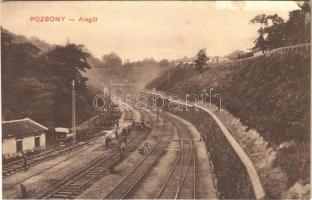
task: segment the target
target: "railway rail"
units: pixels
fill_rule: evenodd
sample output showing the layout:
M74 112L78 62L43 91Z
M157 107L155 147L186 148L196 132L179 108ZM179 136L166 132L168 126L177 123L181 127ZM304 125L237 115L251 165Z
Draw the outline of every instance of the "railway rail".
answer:
M114 165L120 162L119 155L119 151L120 150L116 149L111 152L96 159L80 170L76 173L67 178L49 190L41 194L38 194L36 198L45 199L70 199L74 198L80 194L89 187L95 182L104 176L109 172L109 167L114 164ZM147 138L148 134L144 133L141 133L136 135L130 134L128 138L128 142L126 150L126 155L133 151Z
M181 198L186 199L196 199L196 166L195 151L190 131L183 125L179 122L175 120L172 120L174 124L177 129L180 140L180 151L174 164L172 167L170 172L164 181L158 193L154 199L177 199Z
M47 161L66 154L71 152L79 148L81 148L89 144L89 143L103 135L104 134L97 134L96 136L79 143L76 143L59 147L50 150L39 154L28 157L27 158L27 166L28 168L45 161ZM2 177L5 178L16 173L24 170L24 159L20 159L3 165L2 170ZM131 120L133 116L133 112L129 110L126 114L126 120Z
M83 142L77 143L56 148L39 154L28 157L27 158L27 168L31 167L42 162L50 160L60 156L71 152L79 148L81 148L87 145L92 141L97 139L100 136L102 136L102 134L97 135L97 136L87 140ZM2 177L5 178L16 173L24 170L24 163L23 159L19 159L19 160L3 165L2 170Z
M160 198L163 199L175 199L179 198L188 199L196 199L196 165L195 152L193 143L191 135L189 130L179 122L173 119L170 119L170 122L172 122L180 138L180 150L178 155L171 170L168 175L165 179L155 198L156 199ZM114 189L104 198L107 199L128 199L131 195L134 190L139 187L139 183L148 173L152 168L154 163L159 159L169 143L173 135L164 135L158 143L158 145L148 154L146 158L139 163Z
M168 121L167 122L163 128L161 137L154 148L150 151L144 159L122 180L105 198L106 199L123 199L128 197L134 189L144 177L161 155L169 143L171 138L173 137L172 131L166 130L170 128ZM165 134L169 132L171 134Z

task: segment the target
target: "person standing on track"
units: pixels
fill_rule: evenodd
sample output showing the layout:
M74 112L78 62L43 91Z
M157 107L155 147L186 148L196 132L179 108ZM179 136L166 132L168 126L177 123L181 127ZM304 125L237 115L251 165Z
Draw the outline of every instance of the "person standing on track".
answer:
M110 137L111 136L108 136L105 141L105 148L107 149L111 147L111 143L112 141Z
M145 154L147 154L149 150L149 147L147 142L144 143L143 152Z
M122 138L122 141L126 143L127 141L127 135L126 130L124 127L121 134Z
M122 142L122 143L120 147L120 159L121 161L124 157L126 146L125 142Z
M22 184L20 185L21 191L21 199L27 199L27 194L26 187Z
M109 166L109 174L115 174L118 172L115 170L116 162L115 162L113 163Z
M199 142L200 141L206 141L206 139L205 134L204 136L202 132L199 132L200 136Z
M118 136L119 138L118 134L118 130L116 128L115 133L115 137L118 141Z

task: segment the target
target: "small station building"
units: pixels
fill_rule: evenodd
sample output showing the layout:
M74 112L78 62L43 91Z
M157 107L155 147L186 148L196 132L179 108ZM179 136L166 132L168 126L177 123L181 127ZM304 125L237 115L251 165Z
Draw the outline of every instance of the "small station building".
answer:
M2 154L4 159L8 159L23 155L23 153L30 153L43 150L46 148L46 135L48 128L36 122L29 118L24 118L24 119L5 121L2 122Z

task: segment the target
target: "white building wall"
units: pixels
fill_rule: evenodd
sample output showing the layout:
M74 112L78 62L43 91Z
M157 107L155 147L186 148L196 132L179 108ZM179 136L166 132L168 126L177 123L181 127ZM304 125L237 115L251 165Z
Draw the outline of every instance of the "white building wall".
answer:
M23 138L23 142L22 140L23 146L23 151L30 151L34 150L35 146L35 136L30 136Z
M2 153L4 157L7 157L8 156L16 153L16 143L15 138L5 138L7 139L3 139L2 148Z
M13 157L17 155L16 148L16 139L14 138L4 138L2 142L2 154L4 158L6 158ZM37 136L27 136L29 137L22 138L22 141L23 151L34 151L35 147L35 137ZM42 133L39 135L40 139L40 147L43 149L47 148L46 147L46 134L44 133Z
M44 147L45 149L46 145L46 134L44 133L43 132L40 136L40 147Z

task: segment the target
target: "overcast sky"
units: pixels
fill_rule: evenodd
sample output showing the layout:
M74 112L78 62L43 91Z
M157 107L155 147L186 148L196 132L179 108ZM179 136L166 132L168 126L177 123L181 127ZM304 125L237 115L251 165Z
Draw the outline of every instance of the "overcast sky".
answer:
M68 37L71 42L84 44L97 58L112 51L118 53L123 59L138 60L147 57L153 57L158 60L164 58L174 59L186 56L190 57L195 55L200 48L206 48L208 56L225 55L236 49L246 50L252 46L252 42L257 35L258 26L249 24L249 20L256 15L262 13L277 13L286 20L290 11L298 8L296 4L290 1L268 2L262 1L245 3L244 10L240 10L229 2L224 1L218 2L150 2L122 2L118 1L108 2L6 2L2 3L2 26L14 33L38 37L52 44L64 44ZM30 22L30 16L62 16L66 17L64 22ZM79 16L86 17L97 17L97 22L91 24L78 22ZM73 17L76 21L68 21Z

